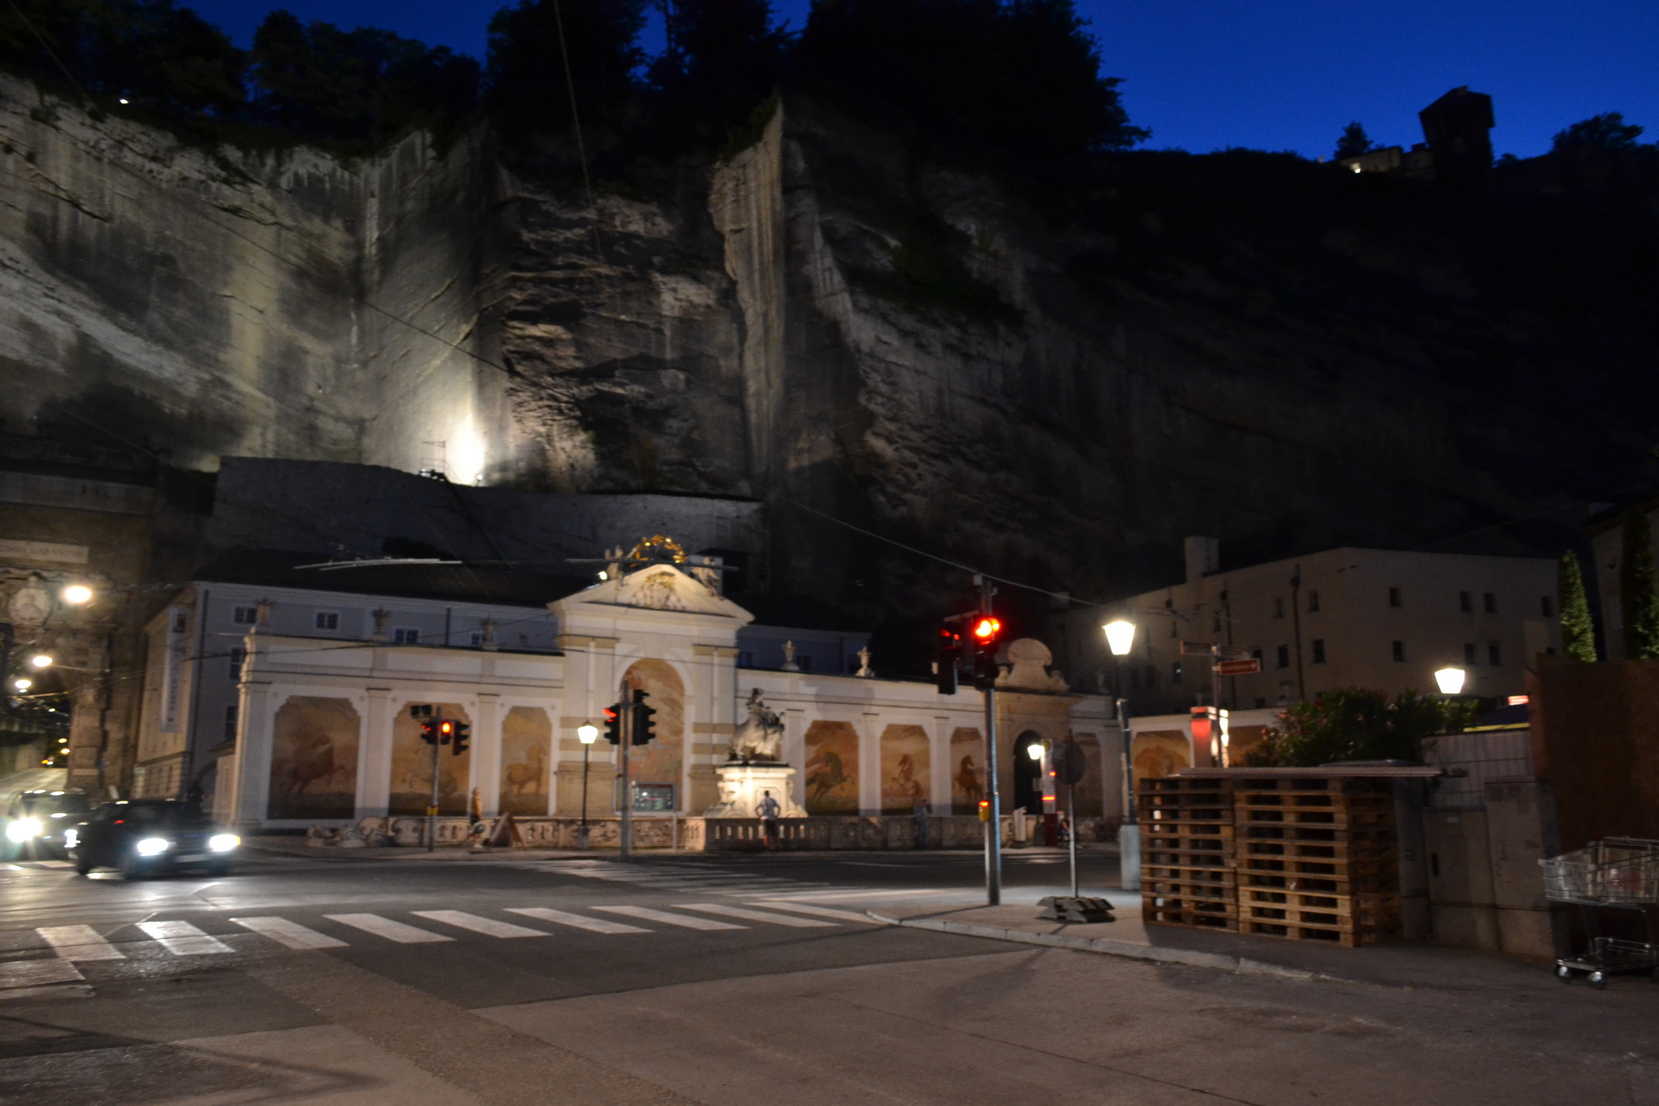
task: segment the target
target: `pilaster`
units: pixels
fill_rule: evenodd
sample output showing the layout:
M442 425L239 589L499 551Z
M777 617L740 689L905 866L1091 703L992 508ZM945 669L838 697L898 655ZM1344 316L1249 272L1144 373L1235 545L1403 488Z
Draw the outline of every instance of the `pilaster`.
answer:
M480 693L477 697L473 720L468 798L475 787L479 792L483 815L491 818L499 813L502 730L503 722L499 695L495 693Z
M366 689L367 703L360 734L356 808L358 817L383 817L388 813L392 750L393 707L390 700L391 690L386 688L370 687Z

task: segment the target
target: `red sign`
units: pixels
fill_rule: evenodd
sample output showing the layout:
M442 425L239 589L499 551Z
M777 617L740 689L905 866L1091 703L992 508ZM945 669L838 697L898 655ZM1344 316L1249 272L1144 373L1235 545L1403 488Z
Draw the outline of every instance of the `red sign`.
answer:
M1261 669L1261 660L1256 657L1247 659L1218 661L1214 666L1214 671L1217 676L1236 676L1260 673Z

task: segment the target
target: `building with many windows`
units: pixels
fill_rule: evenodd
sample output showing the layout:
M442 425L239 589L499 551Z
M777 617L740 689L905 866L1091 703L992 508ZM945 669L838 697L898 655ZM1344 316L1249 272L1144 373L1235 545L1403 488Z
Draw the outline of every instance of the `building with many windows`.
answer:
M1132 597L1108 612L1092 611L1068 615L1067 639L1092 651L1071 661L1078 671L1093 671L1103 687L1119 687L1136 714L1176 713L1199 703L1237 710L1272 708L1337 687L1434 691L1434 671L1452 665L1466 670L1465 694L1499 698L1524 691L1524 671L1536 655L1559 651L1555 563L1552 559L1342 548L1222 572L1215 538L1187 538L1184 582ZM1098 624L1120 615L1139 626L1132 654L1119 660L1108 653ZM1212 678L1210 646L1225 656L1260 659L1260 673Z

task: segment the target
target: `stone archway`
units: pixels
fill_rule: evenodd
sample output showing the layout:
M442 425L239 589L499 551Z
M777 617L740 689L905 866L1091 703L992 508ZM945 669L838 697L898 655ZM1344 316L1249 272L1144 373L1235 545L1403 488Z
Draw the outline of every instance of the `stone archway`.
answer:
M1043 736L1034 730L1026 730L1015 739L1011 751L1014 788L1009 811L1023 808L1029 813L1039 816L1043 814L1043 791L1041 775L1041 761L1032 759L1026 750L1030 745L1043 743Z

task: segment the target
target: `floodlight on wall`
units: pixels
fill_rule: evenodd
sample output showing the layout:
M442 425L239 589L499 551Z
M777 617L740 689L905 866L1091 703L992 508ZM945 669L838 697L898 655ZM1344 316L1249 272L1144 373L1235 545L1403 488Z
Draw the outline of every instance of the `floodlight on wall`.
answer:
M579 739L583 745L592 745L597 739L599 735L599 731L597 727L591 723L585 723L577 728L577 734Z
M72 605L81 605L90 601L94 595L90 587L75 583L64 588L61 593L63 601Z
M1434 676L1440 692L1445 695L1456 695L1461 693L1465 682L1466 674L1465 670L1457 667L1448 667L1435 671Z
M1111 652L1117 656L1126 656L1132 648L1136 628L1133 623L1125 620L1116 620L1103 626Z
M29 664L36 669L43 669L51 666L54 662L54 658L49 655L43 654L36 654L30 658Z

